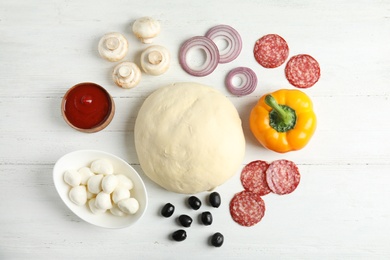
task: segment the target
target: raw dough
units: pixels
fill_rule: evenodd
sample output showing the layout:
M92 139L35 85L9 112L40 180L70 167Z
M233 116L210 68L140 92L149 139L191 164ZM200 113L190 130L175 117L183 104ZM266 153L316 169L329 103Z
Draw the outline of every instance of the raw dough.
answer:
M211 190L225 182L237 172L243 160L245 151L245 141L240 118L236 109L229 100L215 89L196 83L176 83L171 85L160 88L149 96L142 105L136 120L134 132L136 149L141 167L148 177L167 190L179 193L191 194Z

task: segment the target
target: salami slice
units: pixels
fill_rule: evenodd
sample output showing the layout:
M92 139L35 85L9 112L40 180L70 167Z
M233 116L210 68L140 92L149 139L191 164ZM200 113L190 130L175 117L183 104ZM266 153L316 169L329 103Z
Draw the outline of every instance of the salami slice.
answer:
M287 59L289 54L289 48L286 41L280 36L276 34L269 34L262 37L256 41L254 48L254 56L257 62L262 66L266 68L274 68L278 67L284 63Z
M297 187L300 181L300 175L299 170L297 166L294 162L287 160L276 160L271 163L268 168L266 172L266 178L269 188L275 193L281 195L288 194L294 191Z
M245 190L235 194L230 203L230 213L234 221L243 226L248 226L246 227L252 226L260 222L263 217L265 213L265 205L263 199L257 194Z
M266 179L266 170L268 169L269 165L267 162L259 160L248 163L243 169L240 176L241 182L245 190L255 193L259 194L261 196L265 195L271 192L270 188L268 186Z
M285 69L285 74L288 81L294 86L300 88L307 88L311 87L319 80L320 76L320 68L319 64L312 56L305 54L302 54L291 57L287 63Z

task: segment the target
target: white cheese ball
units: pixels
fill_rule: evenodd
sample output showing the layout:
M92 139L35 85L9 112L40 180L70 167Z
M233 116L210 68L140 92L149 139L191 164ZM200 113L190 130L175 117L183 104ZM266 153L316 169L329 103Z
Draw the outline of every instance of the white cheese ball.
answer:
M100 159L93 161L91 164L91 171L97 174L113 174L114 171L113 166L109 160L105 159Z
M88 191L94 194L97 194L102 191L101 185L102 181L102 180L104 176L99 174L100 175L94 175L88 179L87 185Z
M243 160L245 152L245 140L239 115L233 104L223 95L215 89L196 83L178 83L159 88L146 99L139 111L135 124L134 132L136 152L143 171L149 178L167 190L179 193L192 194L211 190L222 184L238 172Z
M101 214L107 211L103 209L99 209L95 206L96 198L93 198L88 201L88 205L90 209L93 214Z
M112 204L110 194L108 194L102 191L103 192L98 193L95 199L95 205L97 209L107 210L108 209L112 208Z
M112 196L112 198L113 202L117 204L120 201L124 199L126 199L130 197L130 191L123 187L119 186L113 191Z
M102 180L102 189L104 192L109 194L112 193L117 186L118 185L118 181L117 176L112 174L113 175L106 175Z
M79 186L81 182L81 176L78 172L77 170L66 170L64 174L64 181L69 185L73 187Z
M135 198L129 198L122 200L117 204L120 210L126 213L127 214L134 214L138 211L139 207L139 203L138 202Z
M87 200L87 191L85 186L84 185L80 185L80 186L73 187L69 192L69 199L75 204L79 206L86 204Z
M86 185L88 181L89 178L94 175L94 174L89 167L83 167L79 169L78 172L81 177L81 184Z
M119 175L116 175L118 179L118 185L127 189L130 190L134 187L134 185L131 179L126 176L122 174L117 174Z
M125 213L121 210L119 208L115 203L112 208L110 210L111 214L113 214L115 216L121 217L126 215L126 213Z

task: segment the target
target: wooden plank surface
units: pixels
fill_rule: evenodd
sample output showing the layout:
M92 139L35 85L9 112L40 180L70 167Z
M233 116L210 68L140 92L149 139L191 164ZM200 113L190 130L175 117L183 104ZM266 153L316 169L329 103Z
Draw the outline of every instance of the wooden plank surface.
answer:
M0 233L0 259L93 259L122 258L145 259L181 259L184 255L189 259L211 258L220 259L390 259L390 207L388 202L390 177L389 99L390 65L390 1L254 1L218 1L202 0L186 2L176 0L164 1L113 0L104 2L55 0L19 1L1 0L0 5ZM142 173L134 146L134 123L141 104L152 91L169 83L193 81L212 86L228 97L236 107L241 117L247 145L243 164L259 159L270 161L283 158L295 161L301 170L302 181L295 193L284 197L269 195L264 197L267 207L266 216L257 226L249 228L241 227L232 221L228 212L228 200L242 188L238 173L218 189L224 198L221 208L213 211L215 221L210 229L196 225L189 230L189 238L183 243L172 242L167 235L178 228L176 222L158 217L158 209L167 202L174 202L179 211L185 211L184 201L187 196L168 192L153 183ZM127 160L141 175L149 191L149 207L143 220L133 227L117 230L102 229L83 222L63 204L54 187L52 173L53 165L63 154L80 149L96 149L112 153ZM282 88L293 88L284 77L283 66L271 70L260 67L253 58L252 52L255 41L266 33L277 33L286 39L290 47L290 55L308 53L317 59L321 66L321 79L315 86L304 91L312 98L318 118L318 128L310 144L301 151L283 154L268 151L258 145L249 130L248 119L251 108L263 94ZM167 73L158 77L143 75L140 85L131 90L120 89L111 82L110 74L114 64L99 58L96 45L103 33L114 31L122 32L131 44L127 60L136 60L144 46L131 34L130 25L135 19L147 15L160 20L162 32L155 42L170 49L173 64ZM239 57L231 63L219 65L212 75L198 78L185 74L178 62L178 51L181 43L190 37L203 34L216 24L229 24L238 30L243 40L243 48ZM94 134L80 133L67 126L61 116L60 105L64 93L73 85L84 81L92 81L102 85L113 95L117 107L114 121L104 130ZM238 66L246 66L255 70L260 82L254 93L245 97L234 97L225 88L224 79L229 70ZM225 234L225 245L217 249L208 245L207 238L216 230Z

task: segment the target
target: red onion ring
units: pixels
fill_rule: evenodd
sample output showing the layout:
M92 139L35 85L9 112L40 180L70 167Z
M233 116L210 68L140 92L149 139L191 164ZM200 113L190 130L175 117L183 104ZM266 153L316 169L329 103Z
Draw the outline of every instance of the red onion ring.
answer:
M254 71L249 68L245 67L237 67L229 72L227 76L226 75L225 83L229 91L233 94L237 96L242 96L247 95L251 93L256 89L257 85L257 77ZM232 81L235 76L241 77L242 81L237 87L233 85Z
M208 30L205 36L209 38L215 42L216 38L221 38L227 42L228 46L224 49L219 51L220 56L219 63L227 63L232 61L238 57L242 49L242 42L241 37L235 29L230 26L226 25L217 25Z
M202 36L196 36L191 38L184 42L180 49L179 54L179 61L181 66L187 73L191 75L200 77L208 75L212 73L216 68L218 64L220 58L218 48L214 42L210 39L206 37ZM202 49L206 55L206 59L205 63L201 66L195 68L191 67L187 64L187 54L189 50L194 48Z

